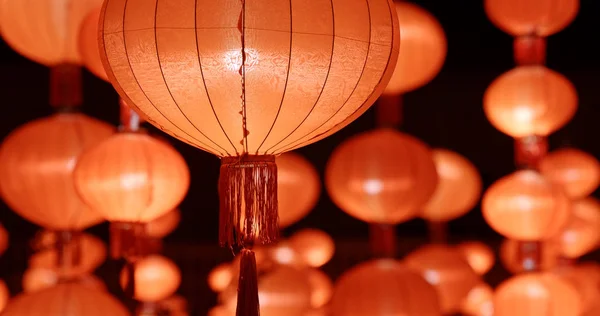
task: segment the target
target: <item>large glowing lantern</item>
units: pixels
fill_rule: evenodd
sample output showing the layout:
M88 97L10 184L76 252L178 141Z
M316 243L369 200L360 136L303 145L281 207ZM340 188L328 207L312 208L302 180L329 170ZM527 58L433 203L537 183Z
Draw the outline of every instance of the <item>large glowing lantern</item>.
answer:
M435 289L418 274L396 261L389 259L383 259L362 263L345 272L335 284L334 293L331 304L331 316L378 316L395 315L418 316L442 316Z
M473 270L466 259L459 250L449 246L441 245L427 245L411 253L404 258L405 264L412 269L419 272L426 281L436 288L438 294L440 299L441 309L444 314L450 314L458 311L463 301L467 296L473 287L481 282L480 278Z
M571 204L561 187L550 182L537 172L529 170L521 170L497 180L485 193L482 202L482 210L484 218L491 227L505 237L520 240L539 240L548 239L560 231L570 218L571 210Z
M175 293L181 282L181 272L175 263L169 259L165 257L157 255L151 255L136 262L134 271L135 287L135 292L134 296L137 300L145 302L156 302L167 298ZM120 280L122 288L127 287L129 269L122 269Z
M280 228L284 228L296 222L307 215L313 208L317 202L320 194L321 185L318 173L308 160L296 153L286 153L277 157L276 161L278 172L278 186L279 220Z
M390 129L377 129L353 137L344 142L335 149L327 165L325 179L327 191L334 202L344 211L354 217L366 222L375 223L397 224L415 217L434 192L438 181L438 177L430 148L416 138Z
M484 0L484 6L488 17L497 27L514 36L525 36L532 35L545 37L561 31L563 29L573 21L579 9L579 0L543 0L531 1L509 0Z
M474 165L464 157L457 153L443 149L433 149L433 158L439 179L436 189L433 195L423 207L421 217L431 221L441 222L453 220L465 214L473 208L479 200L482 189L482 181L478 171Z
M393 75L383 94L401 94L418 88L426 84L436 76L442 67L444 63L447 51L447 43L444 31L441 25L433 15L424 9L415 4L405 1L395 2L400 26L400 35L402 43L400 46L400 51L397 64Z
M573 199L578 199L583 198L591 194L600 184L600 162L593 156L580 150L572 148L564 148L552 152L547 155L540 161L539 168L541 173L550 180L562 186L569 197Z
M78 231L101 222L103 218L80 199L75 190L73 174L78 157L84 151L106 139L113 133L113 129L107 124L78 113L59 113L46 118L39 119L20 127L7 136L0 148L0 191L4 200L13 210L26 219L36 224L52 230Z
M582 300L575 286L563 278L551 273L544 272L542 273L530 273L517 275L503 282L496 290L494 297L494 316L519 316L546 315L579 316L582 311Z
M563 126L573 117L577 108L578 96L574 86L567 78L560 74L543 66L520 66L505 73L491 83L484 95L484 110L487 118L495 128L508 135L517 138L534 135L541 136L547 136Z
M107 292L91 289L83 285L72 283L65 283L50 288L35 292L22 294L12 299L2 314L4 316L79 316L83 315L90 316L128 316L129 312L117 299L109 295Z
M61 64L81 64L81 59L78 49L78 34L80 25L88 13L102 4L102 0L0 0L0 27L3 38L10 46L22 55L36 62L49 66L53 66Z
M596 249L600 241L600 201L591 197L572 202L572 213L568 222L557 235L552 238L549 242L555 243L558 248L561 255L568 258L578 258Z

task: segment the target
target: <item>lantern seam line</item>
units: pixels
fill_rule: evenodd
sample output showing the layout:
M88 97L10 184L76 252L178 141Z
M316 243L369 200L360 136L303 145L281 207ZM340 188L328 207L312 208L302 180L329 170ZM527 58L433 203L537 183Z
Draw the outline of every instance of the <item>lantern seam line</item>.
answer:
M298 144L288 150L293 150L295 149L311 143L316 139L320 137L329 133L337 128L345 122L364 107L367 100L373 96L376 90L375 88L371 93L366 99L361 106L356 109L353 113L344 120L340 122L331 128L299 144ZM398 30L394 26L394 20L392 15L395 9L391 8L390 1L388 1L388 6L390 10L390 16L392 24L392 42L394 37L394 36ZM389 67L390 62L392 57L392 53L394 52L394 47L395 46L391 45L387 63L386 68ZM381 84L384 76L382 75L379 80L378 84ZM387 70L384 71L384 75Z
M130 60L128 51L127 47L127 43L125 31L125 20L127 9L128 1L130 0L125 0L123 8L123 21L122 19L123 27L123 45L125 56L127 60L128 65L134 80L142 93L148 102L154 107L156 111L160 114L172 125L177 128L185 134L189 136L193 139L202 145L197 147L203 148L207 151L212 152L211 150L206 150L205 148L206 144L191 135L173 123L166 115L162 113L154 103L148 96L138 80ZM108 56L108 52L106 50L106 45L102 45L104 46L105 56ZM104 44L105 44L105 33L103 27L103 40ZM106 8L111 0L106 0ZM135 104L135 102L132 103Z
M229 155L227 150L216 143L204 134L189 118L184 112L181 108L179 104L175 99L171 90L168 84L162 67L161 56L160 58L157 30L156 26L157 24L158 13L159 1L161 0L156 0L155 12L154 19L154 38L156 46L156 55L159 68L166 89L174 103L177 107L186 120L203 136L219 148L225 151L225 154ZM217 149L210 146L206 144L208 148L209 148L222 155Z
M365 55L364 62L361 73L353 89L342 105L326 120L317 127L308 133L284 146L280 146L276 151L280 151L282 152L292 150L298 146L307 142L301 140L315 132L326 124L332 119L345 107L356 91L362 80L366 69L371 51L371 44L370 40L372 35L372 27L371 12L369 2L369 0L365 0L368 15L369 19L369 39L367 47L367 51ZM300 141L300 144L294 145L294 144ZM364 103L357 108L361 108ZM325 133L331 130L333 129L328 129ZM306 140L309 141L315 137Z
M246 31L245 27L246 23L246 7L245 0L240 0L242 5L241 12L241 54L242 61L240 69L241 81L241 88L242 114L241 112L242 120L242 138L241 143L243 152L248 154L248 136L249 132L247 129L247 117L246 94L246 46L245 48L246 40Z
M281 112L282 107L286 98L286 93L289 81L291 66L293 47L293 35L294 37L293 29L293 25L292 0L289 0L290 12L290 29L289 33L290 35L289 40L290 38L289 52L287 69L286 80L282 95L281 101L276 115L274 120L267 134L256 151L257 155L263 145L270 135L278 119Z
M223 133L233 148L237 156L239 154L236 147L231 140L224 128L217 114L212 101L205 79L199 47L198 40L198 34L197 21L198 15L197 11L198 7L198 0L195 0L194 22L195 30L195 40L197 56L199 65L199 69L201 74L203 85L206 92L207 98L211 107L213 114ZM227 155L230 156L230 154L226 151Z

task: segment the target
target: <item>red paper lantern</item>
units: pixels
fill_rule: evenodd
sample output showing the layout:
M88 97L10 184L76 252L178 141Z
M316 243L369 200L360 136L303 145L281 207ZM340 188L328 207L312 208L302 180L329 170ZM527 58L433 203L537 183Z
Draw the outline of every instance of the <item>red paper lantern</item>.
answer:
M391 79L383 94L393 95L405 93L417 89L431 81L438 74L444 63L447 51L447 42L443 28L435 17L429 12L417 5L406 1L395 2L400 28L400 37L402 41L398 61Z
M573 199L578 199L586 197L592 193L600 184L600 162L593 156L580 150L571 148L564 148L552 152L547 155L540 161L539 168L543 176L556 183L562 186L569 197Z
M378 129L352 137L337 147L330 158L326 168L325 182L328 193L334 202L344 211L356 218L371 223L379 223L396 224L415 217L434 192L438 181L438 177L429 147L416 138L390 129Z
M0 189L3 198L10 208L26 219L47 229L69 231L78 231L101 222L103 218L80 199L75 190L73 174L78 157L84 151L106 139L114 132L109 125L81 114L71 113L61 113L31 122L15 130L5 139L0 148Z
M175 293L181 282L181 272L175 263L169 259L165 257L157 255L153 255L142 259L135 263L135 270L134 274L135 282L135 292L134 296L138 301L147 302L157 302L167 298ZM126 288L128 279L128 269L121 270L120 280L122 288Z
M296 222L304 217L313 209L317 202L320 194L321 185L318 173L308 160L301 156L295 153L286 153L277 157L276 161L278 172L278 196L279 222L280 228L285 228Z
M288 239L289 245L308 266L317 268L323 266L332 259L335 251L335 244L333 238L324 232L316 229L304 229L297 232Z
M484 5L488 17L497 27L514 36L520 36L533 35L545 37L556 33L560 31L570 24L574 19L579 9L579 0L543 0L531 1L509 0L485 0Z

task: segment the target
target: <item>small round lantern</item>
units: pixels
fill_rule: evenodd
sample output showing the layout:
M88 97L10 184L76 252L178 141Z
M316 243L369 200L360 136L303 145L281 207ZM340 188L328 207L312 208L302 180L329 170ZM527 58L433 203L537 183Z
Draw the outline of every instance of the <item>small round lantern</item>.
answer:
M81 153L112 135L114 130L107 124L79 113L59 113L46 118L36 120L16 129L5 139L0 148L0 191L4 200L10 208L29 221L48 229L62 231L80 231L103 221L102 216L83 202L76 192L73 180L73 173L77 159Z
M568 122L576 112L578 99L577 91L571 82L564 76L543 66L520 66L505 73L491 83L484 95L484 110L487 118L495 128L506 134L515 138L527 137L532 135L541 136L547 136L560 128Z
M335 149L327 165L325 177L327 191L334 202L344 211L356 218L370 223L395 224L414 218L434 192L438 181L438 177L429 147L417 139L405 134L389 129L377 129L353 137L345 141Z
M494 291L492 287L487 284L481 283L471 290L463 302L460 309L461 313L467 316L494 316L494 311L493 301Z
M542 175L552 181L562 186L569 197L573 199L578 199L586 197L596 190L600 184L600 162L593 156L580 150L571 148L565 148L551 152L540 161L539 168Z
M320 270L315 268L307 270L309 282L311 286L311 306L315 309L321 308L328 304L332 296L333 292L333 283L329 276Z
M562 30L572 22L577 14L580 5L578 0L545 0L531 1L509 0L485 0L484 5L488 18L499 28L513 36L523 36L532 35L544 37L554 34Z
M303 157L293 152L291 153L285 153L277 157L276 162L278 171L277 186L278 184L279 222L280 228L285 228L296 222L307 215L317 203L320 194L321 186L319 176L315 168Z
M460 243L457 247L460 252L464 255L472 269L479 275L484 275L491 270L495 263L495 256L493 251L490 247L483 243L475 241L467 242Z
M79 316L83 315L90 316L129 316L127 309L115 298L111 296L106 292L88 288L86 286L74 283L63 283L50 288L35 292L22 294L11 300L2 314L4 316Z
M487 223L496 231L508 238L526 241L533 241L547 239L558 233L569 220L571 209L570 202L560 186L554 185L537 172L529 170L521 170L497 180L485 193L482 202L482 212Z
M411 253L404 258L404 263L410 268L420 273L422 277L436 289L440 299L441 310L445 314L451 314L458 311L462 302L467 296L473 287L481 282L480 278L473 270L464 256L458 250L453 247L442 245L427 245Z
M208 276L208 285L214 292L219 293L225 290L229 285L232 281L234 272L231 263L224 263L217 266L211 270Z
M330 261L334 254L335 250L335 244L331 236L321 230L313 229L304 229L293 234L288 241L290 246L302 259L305 263L312 267L318 268Z
M578 258L596 249L600 241L600 201L591 197L572 202L572 213L568 222L557 235L548 242L555 243L558 248L561 255L568 258Z
M454 152L443 149L433 149L433 158L439 179L436 189L433 195L423 207L421 217L427 220L437 222L446 222L457 218L465 214L475 207L480 197L482 189L482 181L478 171L474 165L464 157Z
M426 10L415 4L404 1L399 2L395 2L396 10L400 26L400 34L401 42L398 61L392 77L383 94L390 95L402 94L417 89L431 81L439 72L443 65L446 57L447 49L447 41L443 28L434 16Z
M175 263L169 259L165 257L157 255L151 255L140 260L135 263L135 267L134 278L136 283L134 287L135 291L134 296L136 300L144 302L157 302L167 298L175 293L181 282L181 272ZM120 277L120 282L123 289L127 288L128 277L129 269L122 269Z
M414 272L404 265L394 260L388 259L382 259L362 263L345 272L336 282L331 304L331 316L378 316L395 315L418 316L442 316L435 289L418 274Z
M494 316L519 316L546 315L579 316L582 311L582 300L574 285L562 278L551 273L532 273L517 275L503 282L496 290L494 297Z

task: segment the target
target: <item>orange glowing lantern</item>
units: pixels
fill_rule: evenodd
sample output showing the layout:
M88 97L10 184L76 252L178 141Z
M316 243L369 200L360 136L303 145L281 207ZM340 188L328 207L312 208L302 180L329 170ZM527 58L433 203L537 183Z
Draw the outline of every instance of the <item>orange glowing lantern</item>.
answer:
M9 236L8 232L2 224L0 222L0 256L8 249L9 243Z
M261 271L258 281L258 285L260 305L260 316L305 316L305 313L311 308L312 289L305 270L294 266L276 264L272 266L266 265L259 265L259 271ZM238 279L234 279L232 283L220 296L220 300L230 313L235 314L237 300L236 296L237 292Z
M461 313L467 316L493 316L494 314L493 300L494 290L488 285L484 283L480 283L471 290L468 295L463 302L460 309Z
M51 230L68 231L78 231L99 223L103 220L101 215L91 209L77 196L73 182L73 173L78 156L85 150L101 142L112 134L113 130L109 125L81 114L73 113L60 113L49 117L36 120L16 129L5 139L0 148L0 191L5 202L16 212L27 220Z
M412 269L419 272L426 281L436 288L438 294L440 299L441 309L444 314L450 314L459 310L461 304L473 287L481 282L480 278L473 270L462 254L456 249L452 247L443 245L427 245L409 254L404 260L405 264Z
M519 254L520 250L519 242L511 239L505 239L500 246L499 257L501 263L506 270L513 274L524 272L524 266ZM545 271L553 268L558 264L559 250L554 243L543 242L541 250L541 259L536 263L540 268L540 270Z
M325 273L318 269L308 269L308 276L309 282L311 286L312 291L311 298L311 305L314 309L318 309L323 307L328 304L332 296L333 292L333 283L331 279Z
M317 268L322 266L331 260L335 251L335 245L333 239L326 233L320 230L314 229L304 229L297 232L289 239L289 245L309 266Z
M484 0L484 6L488 17L497 27L514 36L527 36L532 35L544 37L554 34L560 31L570 24L574 19L579 9L579 0L545 0L531 1L509 0Z
M527 241L543 240L551 237L560 231L568 221L571 213L571 207L570 202L560 186L554 185L537 172L529 170L521 170L498 180L485 192L482 202L482 210L484 218L493 229L508 238Z
M224 263L217 266L211 270L208 276L208 284L211 289L215 292L219 293L225 290L229 285L232 281L233 277L233 273L234 273L232 265L228 263Z
M475 241L470 242L463 242L457 246L458 250L464 255L467 261L473 270L479 275L483 275L490 271L494 265L495 261L495 256L493 251L490 247L483 243Z
M91 289L83 285L72 283L66 283L36 292L21 294L10 301L2 315L5 316L37 316L41 315L48 316L104 316L108 315L115 316L129 316L127 309L116 299L105 292Z
M106 246L100 239L89 234L82 234L79 238L78 243L79 253L79 261L77 265L69 267L66 267L69 269L63 271L61 267L57 265L59 255L58 250L52 248L43 250L32 255L29 260L28 264L30 268L35 268L48 269L65 276L76 276L92 272L96 269L106 260L107 254Z
M464 157L454 152L443 149L433 149L433 158L439 178L438 184L434 194L424 206L422 212L421 217L430 221L441 222L449 221L457 218L465 214L477 204L482 190L482 180L475 166L468 160Z
M551 273L545 273L532 273L517 275L503 282L496 290L493 301L494 307L494 316L519 316L546 315L579 316L582 311L582 303L581 298L575 287L570 283L562 278Z
M429 12L418 6L409 2L395 2L400 28L400 37L402 42L397 64L393 75L383 94L396 95L414 90L426 84L436 76L442 67L444 63L447 51L447 43L444 31L442 27L435 17Z
M84 19L79 30L78 39L78 49L83 65L92 73L99 78L108 81L108 78L104 69L100 55L97 37L98 37L98 25L101 11L99 6L97 9L91 11Z
M321 186L319 176L315 168L303 157L295 153L286 153L277 157L276 161L278 173L278 196L279 222L280 228L284 228L296 222L307 215L317 203L320 194Z
M25 0L21 1L3 0L0 3L0 27L4 40L14 49L22 55L36 62L49 66L53 66L61 64L81 64L81 58L78 51L78 30L83 20L88 13L102 4L102 0Z
M9 290L6 284L3 280L0 280L0 313L2 312L8 303L9 302L10 294Z
M438 181L438 177L433 160L431 151L428 146L411 136L389 129L378 129L355 136L344 142L334 151L327 165L326 174L326 187L332 200L345 212L363 221L374 223L396 224L410 219L417 215L423 205L427 202L434 192Z
M27 293L35 292L56 286L62 280L60 275L55 269L41 268L36 267L27 269L23 275L22 282L23 291ZM105 291L106 287L102 280L91 274L81 274L83 275L74 276L69 279L69 281L79 284L98 291Z
M540 136L547 136L563 126L573 117L577 108L578 96L574 86L567 78L560 74L543 66L520 66L505 73L495 80L487 89L484 96L484 109L486 116L493 126L502 132L515 138L519 138L533 135Z
M419 275L397 261L389 259L375 260L360 264L345 272L336 283L331 303L331 316L361 316L368 315L373 316L396 315L419 316L438 316L442 315L438 301L438 297L434 288Z
M540 173L552 181L563 186L565 192L570 198L575 199L583 198L591 194L600 184L600 162L593 156L578 149L567 148L554 151L545 156L540 162Z
M568 222L556 236L554 236L550 242L556 243L561 255L568 258L578 258L595 249L600 241L600 201L590 197L576 201L572 203L572 213Z
M167 298L175 293L181 282L181 274L179 269L176 264L169 259L165 257L157 255L151 255L140 260L135 263L134 277L135 281L135 292L134 297L138 300L144 302L157 302ZM129 269L122 269L120 281L122 288L126 288L128 279Z
M179 209L175 209L151 221L146 224L146 234L150 237L157 238L161 239L165 237L176 229L181 219L181 213Z

